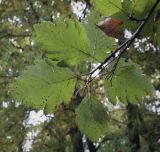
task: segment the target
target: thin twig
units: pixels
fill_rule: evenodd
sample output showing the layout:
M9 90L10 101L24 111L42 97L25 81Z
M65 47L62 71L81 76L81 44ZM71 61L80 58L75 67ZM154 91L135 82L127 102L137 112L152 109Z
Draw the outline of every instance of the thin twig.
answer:
M101 70L106 63L112 58L115 57L116 53L120 50L126 45L127 45L128 42L129 44L129 40L126 41L115 50L101 63L98 67L91 71L88 75L91 75L98 70Z
M17 34L6 33L6 34L0 36L0 39L6 38L10 38L11 36L11 38L16 37L31 37L31 34L27 33Z
M160 0L157 0L147 15L142 19L141 23L130 39L127 40L121 45L110 54L103 62L88 74L90 79L91 77L92 79L89 80L89 82L93 81L93 80L92 76L97 70L102 70L104 65L112 58L114 58L117 52L120 51L120 54L119 54L117 62L115 64L113 72L115 71L118 64L119 60L122 55L131 45L135 39L135 37L136 39L142 30L144 26L145 25L152 14L160 1Z
M27 1L29 2L30 8L37 21L37 23L40 19L40 17L34 7L34 5L32 1L31 0Z

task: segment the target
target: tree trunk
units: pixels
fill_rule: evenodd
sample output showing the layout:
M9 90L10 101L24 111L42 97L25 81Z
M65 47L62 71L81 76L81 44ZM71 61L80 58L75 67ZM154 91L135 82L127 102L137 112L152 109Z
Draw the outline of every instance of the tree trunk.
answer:
M96 147L91 140L87 139L87 142L88 148L90 151L91 152L97 152L97 148Z
M137 120L138 122L137 117L138 109L137 105L134 105L129 103L127 107L128 115L128 136L130 144L131 150L131 152L139 152L140 150L140 145L139 132L138 125Z

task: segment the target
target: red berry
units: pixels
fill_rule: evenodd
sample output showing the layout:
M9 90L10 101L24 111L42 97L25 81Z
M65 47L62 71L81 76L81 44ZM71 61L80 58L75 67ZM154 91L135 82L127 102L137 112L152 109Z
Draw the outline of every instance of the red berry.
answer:
M123 152L121 148L119 148L117 152Z

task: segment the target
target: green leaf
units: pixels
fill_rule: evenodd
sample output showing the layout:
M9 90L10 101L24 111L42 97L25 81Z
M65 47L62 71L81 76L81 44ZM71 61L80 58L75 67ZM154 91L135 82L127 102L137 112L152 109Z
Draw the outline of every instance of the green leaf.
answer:
M153 4L153 0L144 0L146 1L142 0L123 0L122 5L123 10L125 14L129 15L133 15L132 16L137 18L138 19L143 19L141 18L145 16L143 15L146 15L149 10L150 10L154 3Z
M106 16L110 16L120 11L121 11L121 0L96 0L92 1L94 2L96 10L100 12L101 14Z
M127 128L127 124L124 122L127 122L127 114L125 110L123 109L124 110L120 109L116 109L112 111L107 115L109 115L108 124L108 129L109 131L105 133L105 136L109 138L115 138L119 137L123 134L124 134Z
M106 34L96 27L96 24L102 20L102 19L99 13L95 11L92 11L90 15L89 14L88 19L86 23L84 23L84 26L86 30L90 43L91 56L93 56L93 57L101 62L102 61L106 58L107 54L108 53L116 48L116 44L114 39L107 36Z
M110 17L118 19L123 22L123 26L124 30L125 28L133 32L134 32L137 27L137 23L130 20L129 19L127 15L122 12L118 12L114 14Z
M83 133L90 139L93 141L96 141L106 132L107 128L107 118L108 118L106 110L103 106L95 97L91 96L92 97L87 97L84 99L83 100L76 111L77 116L76 117L76 122L78 127L81 131Z
M129 16L136 18L138 20L139 20L143 19L150 10L153 5L154 5L155 1L155 0L123 0L122 5L122 7L123 11L119 11L119 12L112 15L112 17L120 19L124 23L124 27L133 32L138 28L141 22L142 21L137 22L133 20L130 19ZM154 12L153 14L149 19L142 30L140 34L141 37L148 37L152 35L154 31L153 32L154 28L153 26L154 20L154 14L155 16Z
M129 30L130 32L131 30L133 34L139 26L141 22L136 22L129 19L128 16L126 16L123 12L120 12L116 13L110 17L116 18L122 21L123 23L123 27ZM152 35L154 31L153 32L154 28L153 29L154 25L154 15L152 15L146 23L139 35L139 37L148 37ZM139 18L141 19L145 17L145 15L143 15ZM137 19L139 19L138 17Z
M128 103L128 101L132 103L139 103L141 100L142 102L142 97L146 96L147 94L151 94L154 92L154 88L151 83L149 79L146 75L142 74L142 72L139 68L139 66L130 61L129 62L125 62L124 59L121 59L116 70L114 75L113 76L112 82L106 79L105 82L105 88L107 92L109 100L113 103L115 104L117 96L120 100L120 101L126 104Z
M122 3L123 13L122 11L114 14L112 17L120 19L124 23L124 27L133 32L135 32L137 28L138 28L141 23L141 21L137 22L133 20L132 20L128 17L131 16L139 20L143 19L149 11L153 5L154 4L152 0L145 0L147 1L139 0L124 0ZM149 19L142 30L140 34L141 37L147 37L151 36L153 32L154 14L149 18Z
M132 5L134 5L133 9L134 8L132 12L132 16L133 16L138 19L143 19L150 10L151 8L154 4L152 0L137 0L133 1L134 4ZM140 34L141 37L147 37L152 35L154 28L153 30L154 16L154 12L147 22L142 30ZM137 23L137 27L136 25L134 30L138 29L136 28L140 25L140 21L138 25Z
M140 34L141 37L152 37L152 36L154 32L154 13L149 19L143 28Z
M11 91L14 98L18 100L23 102L26 106L30 106L33 108L37 109L41 109L45 108L46 112L51 113L53 112L56 106L63 102L69 102L73 94L75 83L74 76L72 72L69 70L70 69L57 67L56 65L52 66L51 66L44 61L42 60L38 60L35 65L27 67L27 68L22 74L16 81L15 83L11 85Z
M132 14L133 9L134 5L134 1L130 0L123 0L123 2L121 4L124 11L128 14Z
M142 17L138 15L141 15L143 14L144 15L150 10L153 5L154 4L152 0L144 0L146 1L142 0L134 0L133 2L133 6L134 10L133 8L133 14L135 14L135 17Z
M67 19L63 22L62 19L54 19L54 24L50 22L43 22L34 26L35 32L36 30L37 39L44 47L46 54L49 58L54 59L61 61L62 60L69 64L74 65L86 60L86 59L89 55L89 42L84 28L80 22Z
M160 21L156 23L155 26L156 31L155 34L155 39L156 43L160 46Z

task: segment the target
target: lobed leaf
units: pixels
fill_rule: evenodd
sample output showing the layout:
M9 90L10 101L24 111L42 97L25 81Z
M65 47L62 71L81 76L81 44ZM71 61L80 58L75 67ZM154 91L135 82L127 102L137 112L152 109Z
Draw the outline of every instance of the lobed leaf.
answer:
M51 59L55 59L60 61L64 61L67 63L72 65L80 63L86 60L86 59L89 55L89 42L84 28L80 22L67 19L64 21L61 19L54 19L54 24L50 22L43 22L34 26L35 32L36 32L37 40L43 45L46 55Z
M113 76L112 82L106 79L104 84L106 91L108 95L109 100L113 103L117 102L116 101L117 96L118 97L120 101L126 104L129 102L134 103L138 103L142 101L142 97L146 96L147 94L151 94L154 92L154 88L149 79L146 75L142 74L142 72L139 68L139 66L130 61L129 62L125 62L124 59L121 59L115 72Z
M155 25L155 31L156 29L155 35L155 39L156 43L160 46L160 21L158 21Z
M30 106L33 108L37 109L41 109L45 108L46 112L51 113L53 112L56 106L63 102L69 102L73 94L73 92L75 84L74 76L72 72L69 70L70 69L57 67L56 65L52 66L48 65L45 61L41 60L37 60L35 65L27 67L27 68L17 80L16 82L11 85L11 90L13 97L18 100L23 102L26 106Z
M154 4L155 2L155 0L122 0L124 1L118 0L94 0L95 8L98 11L103 15L106 16L110 16L114 18L116 18L122 21L123 23L123 27L124 27L133 32L137 29L141 22L139 21L135 21L130 19L130 16L137 19L138 20L140 20L144 18ZM147 22L142 31L140 34L140 36L145 37L151 36L154 30L154 13L150 18L148 22Z
M97 11L98 11L102 14L106 16L110 16L120 11L121 9L121 0L93 0L93 3L96 5L94 5Z
M90 96L92 97L86 97L86 98L82 100L81 104L79 106L76 111L77 116L76 117L76 122L78 127L81 131L83 133L89 138L93 141L96 141L106 132L107 128L107 120L108 118L107 113L103 105L98 101L97 100L94 96Z
M100 20L101 18L99 13L95 11L92 11L88 17L87 19L87 23L84 23L84 26L85 28L89 39L90 45L91 54L93 57L101 62L102 61L106 58L108 52L109 53L112 49L113 51L116 47L117 46L114 39L107 36L106 34L96 27L96 25Z

